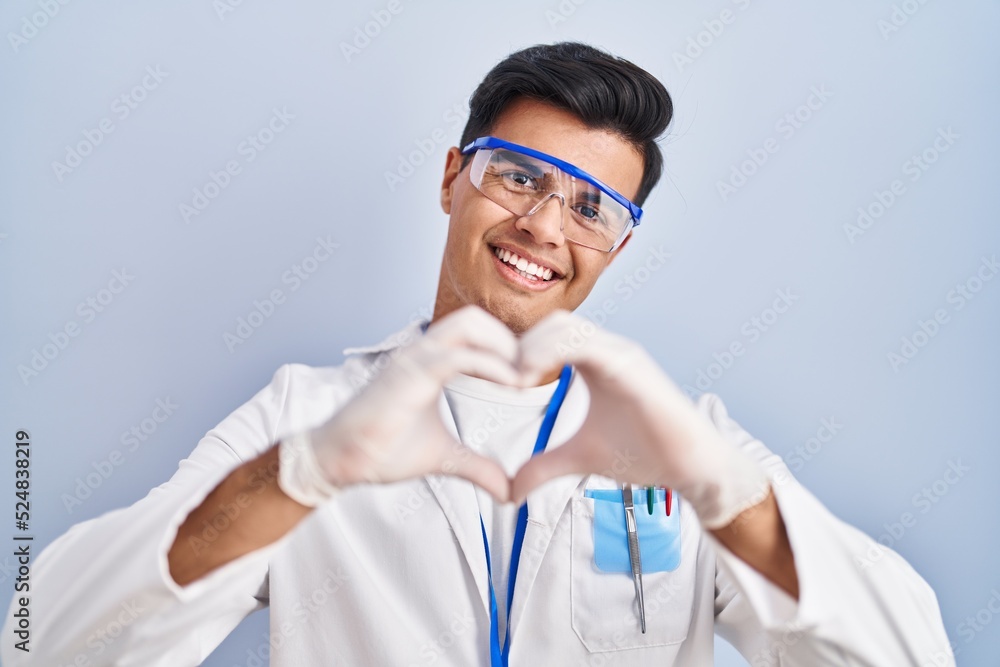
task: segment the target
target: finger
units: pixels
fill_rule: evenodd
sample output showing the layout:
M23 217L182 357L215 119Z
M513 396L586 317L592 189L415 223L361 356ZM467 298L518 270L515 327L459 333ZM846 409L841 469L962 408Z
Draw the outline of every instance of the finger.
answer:
M643 353L642 348L634 342L601 329L590 320L566 311L555 311L522 336L520 355L517 365L524 376L524 382L534 381L560 365L568 363L575 365L583 372L599 372L605 375L614 375L624 366L636 363Z
M392 392L405 403L424 404L429 392L435 393L450 379L458 373L480 377L500 384L519 386L521 375L511 362L496 355L492 352L461 347L443 347L439 343L422 342L419 346L406 349L396 356L383 374Z
M511 500L519 505L529 493L543 484L559 476L587 472L585 463L574 449L566 445L569 443L533 457L519 469L511 483Z
M497 356L491 352L482 351L465 348L446 348L441 350L428 361L427 369L442 385L458 373L475 376L505 385L516 385L520 382L521 374L509 361Z
M462 446L458 450L462 454L448 456L442 463L441 468L442 472L465 479L479 486L488 492L501 502L508 502L510 497L510 481L506 473L496 461L478 454L466 447Z
M526 382L535 380L558 364L572 364L596 395L599 404L608 412L608 399L615 399L624 407L631 406L633 415L658 411L665 405L669 407L692 402L665 373L641 345L625 337L602 330L591 321L567 311L555 311L542 320L522 337L521 356L517 364Z
M448 347L467 347L490 351L512 363L516 360L518 352L518 342L516 337L505 324L478 306L470 305L460 309L431 324L426 335L430 338Z

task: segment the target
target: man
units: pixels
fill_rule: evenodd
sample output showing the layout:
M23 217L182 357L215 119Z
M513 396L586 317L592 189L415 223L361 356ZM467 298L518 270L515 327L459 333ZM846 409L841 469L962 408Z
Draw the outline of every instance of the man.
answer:
M5 664L196 665L251 611L269 604L272 630L267 646L250 648L247 664L269 654L272 666L367 665L710 665L715 630L727 638L755 665L936 665L953 663L933 591L900 557L834 517L792 478L782 461L730 419L717 396L706 394L693 404L638 345L571 314L628 242L663 163L655 141L671 121L671 100L660 82L637 66L584 45L565 43L526 49L497 64L474 93L461 146L449 149L441 191L442 209L451 217L432 322L414 322L376 346L346 350L347 360L337 367L283 366L268 386L210 431L170 480L136 504L75 526L45 551L34 570L34 654L22 654L3 644Z

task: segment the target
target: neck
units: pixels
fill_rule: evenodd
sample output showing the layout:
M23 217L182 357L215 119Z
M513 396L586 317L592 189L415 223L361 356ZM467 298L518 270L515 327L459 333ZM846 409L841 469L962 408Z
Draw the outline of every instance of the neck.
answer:
M444 263L442 262L435 299L431 324L465 305L466 305L450 286L446 274Z
M553 382L559 379L563 367L560 366L550 373L540 379L537 386L539 386Z

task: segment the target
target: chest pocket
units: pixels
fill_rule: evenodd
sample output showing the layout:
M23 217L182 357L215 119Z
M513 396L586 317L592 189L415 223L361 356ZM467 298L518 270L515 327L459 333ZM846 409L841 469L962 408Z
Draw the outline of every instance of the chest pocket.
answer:
M674 495L670 517L666 517L662 490L655 502L653 515L648 514L645 494L636 489L635 510L641 555L647 631L642 634L629 559L624 509L620 489L588 489L583 497L572 498L571 608L573 629L590 653L678 644L687 638L694 602L694 580L695 554L689 549L685 550L681 532L681 500Z

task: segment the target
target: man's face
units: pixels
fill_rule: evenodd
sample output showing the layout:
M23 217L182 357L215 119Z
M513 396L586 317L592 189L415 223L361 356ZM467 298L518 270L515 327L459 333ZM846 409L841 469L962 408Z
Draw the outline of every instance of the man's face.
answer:
M448 153L441 195L442 209L451 216L439 282L435 319L469 303L480 306L508 325L517 334L525 331L554 309L575 310L591 291L599 275L624 246L624 242L611 254L569 242L560 230L562 216L570 213L553 197L531 216L520 218L495 203L473 186L468 175L471 164L460 170L463 155L453 146ZM589 129L571 113L537 101L524 98L513 101L499 118L490 135L558 157L591 174L629 199L634 199L640 185L643 171L643 157L629 144L612 132ZM552 279L535 281L525 278L495 255L499 247L553 271Z

